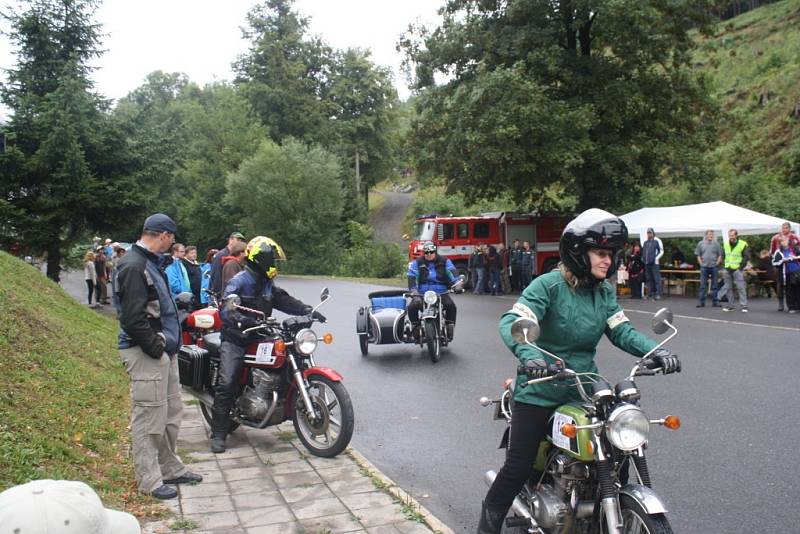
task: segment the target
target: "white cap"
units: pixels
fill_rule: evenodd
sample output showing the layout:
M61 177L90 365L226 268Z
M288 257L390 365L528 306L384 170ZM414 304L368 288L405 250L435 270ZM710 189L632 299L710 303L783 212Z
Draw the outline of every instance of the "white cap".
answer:
M0 533L31 534L141 534L141 529L134 515L105 508L95 491L83 482L60 480L37 480L21 485L12 487L0 493Z

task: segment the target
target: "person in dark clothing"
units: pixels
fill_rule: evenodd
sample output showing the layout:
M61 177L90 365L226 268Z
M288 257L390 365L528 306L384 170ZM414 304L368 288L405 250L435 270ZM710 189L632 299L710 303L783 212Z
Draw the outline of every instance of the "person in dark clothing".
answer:
M492 296L496 296L501 291L500 286L500 273L502 269L502 260L495 246L489 246L486 258L487 268L489 275L489 291Z
M189 279L191 292L194 296L194 300L195 306L200 306L202 301L201 296L202 277L201 268L197 261L197 246L185 246L185 257L181 260L186 270Z
M642 288L644 281L645 273L644 266L641 255L641 247L636 243L632 248L630 256L628 261L627 268L629 276L629 283L631 290L631 299L642 299Z
M218 297L220 297L224 288L222 284L222 259L230 255L230 248L233 243L237 241L244 243L248 243L241 232L234 232L229 235L227 246L218 252L211 263L209 286L209 290Z
M274 280L278 273L276 260L285 260L285 255L281 247L269 237L257 236L247 244L247 256L245 268L231 279L224 289L224 297L235 294L240 297L243 306L262 311L266 317L270 317L274 308L291 315L306 315L312 312L312 307L289 295L289 293L275 285ZM223 307L221 313L223 323L219 375L213 405L211 449L215 453L221 453L226 451L225 441L230 427L230 412L239 387L238 378L241 373L245 350L251 339L242 332L255 325L257 320L236 310L229 310ZM325 322L325 316L315 311L313 316L321 322Z
M678 246L674 246L671 258L672 263L675 267L679 267L682 264L686 263L686 259L684 254Z
M160 499L170 499L177 496L177 492L170 484L202 482L202 476L189 472L177 454L177 439L182 417L181 389L176 355L181 345L181 331L177 311L164 270L164 253L170 249L174 241L177 228L173 220L165 214L154 214L146 219L140 239L120 261L114 273L114 286L119 304L119 318L120 330L118 341L120 356L131 381L131 427L134 468L139 491Z
M97 247L94 261L96 273L95 294L95 299L98 304L109 304L110 302L109 298L108 298L106 266L107 258L104 251L104 247Z
M522 275L521 271L522 265L522 250L519 239L513 239L513 245L509 253L509 260L511 283L512 291L517 292L521 291L521 285Z

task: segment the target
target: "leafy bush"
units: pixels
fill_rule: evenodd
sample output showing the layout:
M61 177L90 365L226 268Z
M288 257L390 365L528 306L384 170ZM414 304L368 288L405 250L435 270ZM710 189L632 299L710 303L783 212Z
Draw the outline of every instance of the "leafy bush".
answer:
M376 241L372 240L372 228L354 221L349 221L346 225L351 246L343 252L339 259L337 275L346 276L377 278L391 278L399 276L405 271L407 261L405 253L398 244Z

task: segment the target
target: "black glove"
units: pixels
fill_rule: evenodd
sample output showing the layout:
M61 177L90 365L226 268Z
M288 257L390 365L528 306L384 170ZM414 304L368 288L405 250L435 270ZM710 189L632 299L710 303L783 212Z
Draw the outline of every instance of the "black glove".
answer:
M237 328L240 330L245 330L259 325L260 321L253 317L245 316L241 316L237 321Z
M667 349L657 349L651 357L654 363L655 363L662 368L663 374L670 374L676 372L681 372L681 363L677 355L673 355Z
M314 311L312 314L312 317L321 323L325 323L326 321L326 317L318 311Z
M153 343L148 351L144 351L152 358L155 359L159 359L163 356L165 348L165 338L163 334L160 333L156 335L155 343Z
M518 367L518 374L525 374L531 379L537 379L549 376L549 370L546 362L542 359L530 359L525 361L522 365Z
M412 288L410 292L410 297L413 298L420 298L423 296L422 295L417 288Z

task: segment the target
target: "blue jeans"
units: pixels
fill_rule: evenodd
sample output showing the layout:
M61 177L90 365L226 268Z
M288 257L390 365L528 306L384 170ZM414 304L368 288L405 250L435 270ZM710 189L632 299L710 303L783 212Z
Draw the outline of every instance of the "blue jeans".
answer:
M658 264L654 264L645 266L648 292L648 298L652 298L656 297L660 298L661 294L661 285L660 268Z
M484 294L484 288L486 273L486 268L475 268L476 276L476 280L473 292L475 294Z
M702 305L705 303L707 291L707 278L711 276L711 293L712 301L714 304L718 303L718 270L717 266L708 267L706 266L701 266L699 294L699 301Z
M496 270L492 270L490 273L490 281L489 285L490 287L490 291L492 295L496 295L498 293L502 293L500 286L500 272Z

